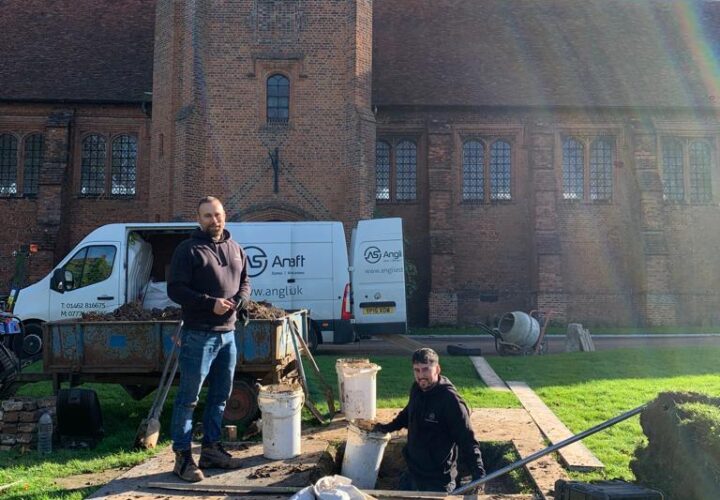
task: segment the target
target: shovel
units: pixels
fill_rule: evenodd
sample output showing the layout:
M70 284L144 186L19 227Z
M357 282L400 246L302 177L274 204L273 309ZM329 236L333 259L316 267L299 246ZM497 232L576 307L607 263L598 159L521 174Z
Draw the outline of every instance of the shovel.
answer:
M180 321L172 338L172 348L166 360L165 364L154 400L147 418L143 419L140 424L136 433L134 445L135 449L152 449L156 447L158 441L161 426L159 420L161 412L176 374L179 362L179 356L177 350L179 335L183 325L183 321Z

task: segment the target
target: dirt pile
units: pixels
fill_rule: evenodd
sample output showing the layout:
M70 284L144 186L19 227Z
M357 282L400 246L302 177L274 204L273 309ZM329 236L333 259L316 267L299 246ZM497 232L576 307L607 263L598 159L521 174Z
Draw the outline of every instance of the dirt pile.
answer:
M639 482L650 487L662 490L666 498L680 500L720 498L720 399L694 393L662 393L641 414L641 426L648 439L648 444L637 449L630 465Z
M181 309L175 307L144 309L140 302L131 302L123 305L117 309L110 313L88 312L82 314L82 321L100 322L105 321L178 321L182 318ZM255 302L251 301L248 308L250 320L272 320L280 318L288 314L283 310L278 308L267 302Z

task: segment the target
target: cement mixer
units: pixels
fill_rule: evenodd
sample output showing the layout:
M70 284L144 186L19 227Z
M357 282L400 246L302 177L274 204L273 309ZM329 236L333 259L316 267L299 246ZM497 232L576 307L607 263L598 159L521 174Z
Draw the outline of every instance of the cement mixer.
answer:
M547 353L547 340L545 336L546 328L552 313L540 314L537 310L527 313L520 311L515 311L502 314L495 328L485 328L494 337L496 351L501 355L519 355L542 354Z

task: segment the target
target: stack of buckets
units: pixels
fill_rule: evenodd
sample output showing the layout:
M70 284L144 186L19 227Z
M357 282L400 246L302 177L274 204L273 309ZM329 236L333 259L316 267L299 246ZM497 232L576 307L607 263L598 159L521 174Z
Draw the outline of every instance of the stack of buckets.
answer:
M382 368L366 359L337 359L336 367L341 404L341 409L350 422L348 426L348 436L342 466L341 474L351 479L354 486L363 489L372 489L375 485L386 445L390 438L390 434L371 432L372 422L376 417L376 384L377 372Z
M301 454L301 412L304 402L304 394L301 387L282 384L261 387L258 396L258 404L262 413L263 455L269 459L288 459Z

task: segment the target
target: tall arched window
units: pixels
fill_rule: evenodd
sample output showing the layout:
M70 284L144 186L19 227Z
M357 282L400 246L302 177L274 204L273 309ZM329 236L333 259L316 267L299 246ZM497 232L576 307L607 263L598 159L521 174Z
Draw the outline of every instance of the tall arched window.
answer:
M390 168L390 146L387 142L381 141L376 142L376 200L390 200L391 169Z
M13 134L0 134L0 196L11 196L17 194L17 171L18 155L17 153L18 143L17 139Z
M711 171L712 159L712 154L710 145L704 141L692 141L689 146L690 188L690 200L694 203L707 203L712 201Z
M24 143L24 159L23 182L23 193L26 195L36 195L38 192L38 183L40 170L43 159L43 134L36 133L26 137Z
M81 175L81 185L80 194L89 196L98 195L105 193L106 141L104 137L95 133L84 138L82 142Z
M396 179L396 199L400 201L416 200L417 190L416 184L417 174L417 148L415 143L406 140L399 143L396 148L396 168L397 172Z
M613 156L614 146L612 140L607 138L599 138L592 143L590 149L590 167L589 188L591 200L611 200L613 192Z
M484 201L485 180L484 169L484 162L485 152L483 143L475 140L468 140L463 145L463 168L462 199L465 201Z
M511 153L511 144L505 141L499 140L493 143L491 147L490 172L490 178L491 200L511 200L511 166L512 162Z
M280 74L271 75L267 80L267 103L266 110L268 123L286 123L289 119L289 97L290 83L288 78Z
M663 141L663 195L666 200L675 201L680 201L684 200L683 148L681 141L674 139L667 139Z
M134 136L126 135L121 135L114 139L112 144L111 191L112 195L125 196L134 196L136 189L137 146L137 140Z
M564 199L577 200L582 200L584 196L584 148L582 143L572 138L566 138L563 143L562 154L562 161L563 195Z

